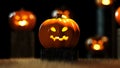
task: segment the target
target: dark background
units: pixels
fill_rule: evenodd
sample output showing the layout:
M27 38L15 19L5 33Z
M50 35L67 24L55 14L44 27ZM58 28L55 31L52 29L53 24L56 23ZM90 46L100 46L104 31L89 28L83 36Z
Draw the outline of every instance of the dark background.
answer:
M77 23L79 26L81 31L80 32L80 37L79 42L77 46L77 47L79 50L79 54L81 58L86 58L86 56L88 52L85 46L85 43L86 39L92 36L96 36L97 30L96 13L97 7L94 0L0 0L0 58L9 58L11 49L10 51L11 44L10 40L11 36L11 27L9 25L9 17L8 17L11 12L19 10L22 8L26 9L27 10L31 11L36 15L37 19L36 25L34 29L33 30L35 34L35 56L38 57L39 57L39 53L41 48L43 48L38 39L38 30L41 23L45 20L49 18L52 18L51 14L54 9L59 8L64 6L67 9L71 11L72 17ZM114 34L113 33L118 27L118 26L115 22L114 24L115 26L113 30L112 26L113 24L111 23L115 20L112 20L112 14L111 14L114 10L115 9L119 6L120 2L119 0L116 0L113 6L111 7L106 7L104 11L105 21L106 23L104 25L105 29L104 35L106 35L111 40L108 47L108 54L110 58L115 57L116 55L115 51L116 45L112 46L112 44L114 44L112 40L113 40L112 38Z

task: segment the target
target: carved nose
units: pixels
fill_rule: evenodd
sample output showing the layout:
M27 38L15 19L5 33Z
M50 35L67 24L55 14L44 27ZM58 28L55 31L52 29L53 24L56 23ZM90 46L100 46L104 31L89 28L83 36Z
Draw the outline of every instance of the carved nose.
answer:
M60 36L58 37L62 38L63 34L59 29L56 34L56 36Z

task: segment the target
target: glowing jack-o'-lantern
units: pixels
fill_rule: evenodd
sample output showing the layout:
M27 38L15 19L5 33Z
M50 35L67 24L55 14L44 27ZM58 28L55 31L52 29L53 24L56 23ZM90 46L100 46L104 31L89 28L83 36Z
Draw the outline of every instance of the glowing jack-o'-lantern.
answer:
M32 12L21 9L20 11L16 11L14 12L9 15L10 21L10 25L12 29L17 30L32 30L35 26L36 22L36 18L34 14Z
M108 40L107 37L103 36L104 37L96 38L91 38L87 39L86 45L87 43L87 48L92 51L103 51L105 48L105 43L109 41Z
M59 48L63 47L64 48L75 47L79 39L80 31L79 27L76 22L72 19L68 18L64 15L62 14L58 14L56 18L53 18L45 20L40 26L39 31L39 39L44 48Z
M98 40L92 40L92 44L91 47L92 49L97 51L98 50L103 50L104 48L103 41L101 40L96 41Z
M120 8L119 6L115 12L115 17L116 21L120 26Z
M109 6L113 4L113 0L95 0L97 5L101 7L104 6Z

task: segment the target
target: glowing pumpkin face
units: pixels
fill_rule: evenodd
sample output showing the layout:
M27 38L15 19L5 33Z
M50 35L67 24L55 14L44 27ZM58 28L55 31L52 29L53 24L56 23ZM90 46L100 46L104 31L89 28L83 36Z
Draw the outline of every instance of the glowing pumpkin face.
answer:
M48 19L44 21L41 25L39 29L39 39L41 43L44 47L45 48L55 48L68 47L66 48L70 47L74 47L77 43L79 38L80 30L78 26L74 20L67 18L51 18L53 19Z
M34 28L36 20L36 18L34 14L32 12L28 11L22 9L22 10L14 12L10 14L10 26L15 30L32 30Z
M96 41L98 40L92 40L92 43L91 48L94 50L99 51L104 49L103 41L101 40Z
M58 36L50 35L50 38L54 40L52 41L60 40L58 41L68 40L69 37L65 35L61 36L61 38ZM68 27L63 27L61 30L61 32L66 32L68 29ZM52 27L49 29L53 32L56 32L58 30L54 27Z
M86 43L89 50L94 51L103 51L105 49L105 45L108 41L107 37L103 36L104 37L94 38L89 38Z

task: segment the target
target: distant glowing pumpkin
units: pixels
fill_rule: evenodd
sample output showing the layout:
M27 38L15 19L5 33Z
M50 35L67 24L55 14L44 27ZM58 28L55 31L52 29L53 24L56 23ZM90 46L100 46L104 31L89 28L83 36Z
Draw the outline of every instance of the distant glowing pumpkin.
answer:
M101 7L104 6L108 6L112 5L114 1L112 0L95 0L97 5Z
M80 30L79 27L76 22L72 19L68 18L64 15L60 14L58 14L58 17L45 20L40 26L39 31L39 39L44 48L59 48L63 47L64 48L68 48L75 47L77 45L79 38L80 34Z
M103 51L105 48L105 43L109 42L108 41L107 37L103 36L104 37L95 38L91 38L87 39L86 44L88 49L92 51Z
M31 12L26 10L20 9L22 10L16 11L14 12L9 15L10 19L10 25L13 30L32 30L35 26L36 22L36 18L34 14Z
M91 47L92 49L97 51L98 50L104 50L104 48L103 41L101 40L96 41L98 40L92 40L92 44Z

